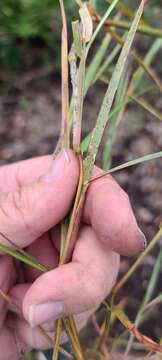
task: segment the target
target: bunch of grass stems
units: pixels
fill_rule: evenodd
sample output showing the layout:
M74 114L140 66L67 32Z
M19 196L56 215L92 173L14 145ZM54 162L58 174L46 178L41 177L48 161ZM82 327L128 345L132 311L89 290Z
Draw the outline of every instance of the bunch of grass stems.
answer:
M80 19L72 23L73 42L69 52L67 21L63 0L60 0L62 23L62 117L60 138L54 156L63 148L69 148L74 151L78 159L80 173L78 185L74 202L69 214L61 223L61 239L59 267L71 260L72 255L75 244L80 223L81 214L86 192L91 182L98 178L92 178L92 171L102 138L109 121L110 123L109 133L103 156L103 166L106 171L103 176L143 162L161 157L162 152L147 155L111 169L111 157L112 147L116 137L117 129L127 104L133 101L162 121L162 115L152 106L145 101L141 96L150 90L150 85L141 92L140 85L141 81L145 75L152 83L152 87L162 93L162 85L154 71L150 68L150 64L162 45L162 31L158 29L157 31L141 19L146 5L146 0L142 0L135 14L118 0L111 1L104 16L100 18L93 8L80 0L78 2ZM67 358L81 360L107 358L107 340L110 328L115 318L118 318L131 334L127 349L127 354L133 344L133 336L141 342L143 350L162 352L161 346L144 337L130 322L121 308L115 307L115 296L133 274L149 251L155 246L162 234L161 228L151 242L148 247L114 288L109 302L103 304L106 313L105 320L99 332L99 338L95 347L88 355L80 343L75 320L73 316L57 320L54 338L50 338L40 326L38 330L45 336L48 343L54 349L52 360L57 360L60 352L66 354ZM99 79L105 82L108 86L99 114L92 132L81 142L81 135L84 99L90 86ZM41 272L45 272L49 269L22 250L15 246L14 241L1 234L14 247L14 251L0 243L0 250L37 269ZM143 313L147 312L148 308L161 301L162 296L155 299L151 303L151 296L159 274L159 265L162 256L160 254L147 292L136 320L136 327L141 320ZM156 38L144 61L131 47L137 31ZM100 31L105 32L101 46L87 68L87 60L90 50ZM61 335L64 328L72 345L72 355L61 348ZM132 57L136 62L138 67L131 78L127 69L127 57ZM119 57L110 80L106 75L107 71L120 51ZM116 45L110 54L104 60L107 49L112 38L116 41ZM124 14L134 19L130 22L124 22L119 19ZM128 30L122 38L116 31L116 27ZM11 304L11 299L0 289L0 295ZM21 316L21 311L12 304L17 316ZM72 87L72 97L70 101L69 90L70 79ZM116 15L110 20L109 16L113 14L116 9ZM97 24L93 32L93 19ZM116 348L118 344L114 341L112 348Z

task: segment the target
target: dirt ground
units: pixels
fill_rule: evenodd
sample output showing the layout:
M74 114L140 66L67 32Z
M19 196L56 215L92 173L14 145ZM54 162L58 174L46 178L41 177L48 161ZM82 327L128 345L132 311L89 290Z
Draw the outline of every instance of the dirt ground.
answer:
M45 77L37 76L39 77L31 82L30 74L17 75L13 85L9 84L1 88L0 101L0 164L11 163L23 159L39 155L47 154L52 152L56 143L59 134L61 113L60 92L60 79L55 77L52 73ZM138 222L149 241L158 229L160 223L162 219L162 160L157 160L121 172L115 175L118 182L129 194ZM115 165L153 152L160 151L162 140L162 124L157 120L151 117L134 106L130 106L127 110L120 126L113 153L113 165ZM122 291L120 296L126 296L130 299L128 312L133 321L138 306L142 299L157 255L162 244L162 238L155 250L145 259L143 264ZM87 133L94 123L104 91L103 86L99 85L90 91L85 105L84 114L84 133ZM161 337L162 331L161 316L159 316L162 308L158 305L141 328L146 334L157 340ZM130 264L133 260L122 258L121 265L121 274L127 271ZM156 294L162 291L162 279L158 284ZM162 111L162 100L157 100L158 109ZM119 326L118 330L120 334L122 328ZM99 162L100 164L101 155L99 155Z

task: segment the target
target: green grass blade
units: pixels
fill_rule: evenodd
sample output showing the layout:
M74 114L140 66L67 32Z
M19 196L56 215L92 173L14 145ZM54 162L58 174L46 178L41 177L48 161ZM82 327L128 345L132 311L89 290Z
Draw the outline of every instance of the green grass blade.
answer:
M90 142L92 133L91 131L83 140L81 144L81 151L83 154L87 152ZM115 115L119 114L119 113L121 109L121 105L117 105L111 112L109 118L109 120L112 120Z
M160 50L162 47L162 39L156 39L153 43L148 52L146 56L145 55L144 63L146 67L150 66L155 56ZM138 91L138 87L140 86L142 80L145 73L144 69L140 68L134 75L132 81L132 85L134 92L137 88Z
M160 294L145 306L144 311L145 311L153 307L154 306L162 303L162 293L160 293Z
M120 82L117 92L115 100L115 105L119 104L120 108L120 111L115 114L114 115L111 121L111 123L108 132L108 137L106 143L104 147L103 156L103 168L105 171L109 170L111 166L112 156L112 150L115 140L116 140L117 130L119 124L126 106L127 91L129 82L129 71L124 71L123 75ZM109 120L110 122L110 117Z
M35 261L29 257L26 256L22 254L17 251L15 251L6 246L7 245L0 244L0 251L1 251L5 254L9 255L18 260L26 264L27 265L31 266L32 268L36 269L41 272L44 273L50 270L45 266Z
M111 38L110 34L106 34L103 40L101 45L97 51L97 52L88 68L87 68L85 80L84 96L86 95L88 90L92 84L96 75L96 73L98 70L105 54L108 47L110 43L111 39Z
M134 12L129 6L125 4L121 1L120 2L117 6L117 7L122 14L125 15L130 18L134 18ZM148 26L150 25L144 20L141 20L140 23L141 24ZM110 5L112 1L113 0L107 0Z
M156 75L152 70L152 69L145 65L142 58L140 57L136 51L132 50L130 53L130 54L132 57L138 64L141 68L143 68L150 78L156 85L160 92L162 92L162 85L160 81ZM113 32L110 28L109 31L116 42L120 44L124 44L124 40L119 36L119 34L114 31Z
M89 182L91 182L95 180L103 177L109 174L111 174L115 172L120 171L124 169L128 168L132 166L138 165L147 161L156 160L154 159L162 158L162 151L160 152L159 152L147 155L130 161L120 165L113 168L112 168L103 174L94 178L90 179Z
M129 87L127 94L127 99L123 105L123 112L125 111L124 107L129 104L133 101L134 102L143 109L145 110L152 115L157 119L161 121L162 121L162 113L159 112L156 108L149 104L146 100L141 97L141 95L145 95L146 93L150 93L154 91L156 89L153 87L148 87L148 84L147 87L143 86L143 88L139 94L139 96L132 95ZM105 77L107 76L102 76L100 80L105 84L109 84L109 80Z
M158 120L162 121L162 113L159 112L156 108L151 105L144 99L140 97L137 97L133 95L129 95L128 93L128 98L130 98L132 100L142 108L147 111L152 115L158 119Z
M119 1L120 0L113 0L112 4L109 6L106 12L102 18L93 34L91 39L86 48L86 58L88 55L89 51L95 40L100 31L103 26L105 22L112 12L116 6Z
M100 110L96 124L91 137L91 141L89 147L89 153L87 157L84 162L84 181L88 181L91 175L93 167L98 150L105 128L108 121L109 115L115 96L121 77L125 67L125 64L129 54L138 26L144 10L145 1L143 0L142 1L138 9L130 30L128 33L127 37L122 50L113 74L109 85L102 105Z
M143 260L152 250L155 246L160 240L162 236L162 227L161 227L150 242L144 251L137 259L129 269L125 275L118 281L113 290L113 296L115 296L123 286L127 283L130 278L138 268L141 264Z
M139 25L137 31L139 33L143 35L146 35L152 37L158 38L162 38L162 30L160 29L149 26L143 25ZM115 28L123 30L129 30L131 26L131 22L123 21L117 20L119 21L109 20L111 21L107 21L106 24L107 25L111 28Z
M61 341L62 329L62 319L58 319L56 322L55 331L54 346L54 348L52 360L58 360L59 354L59 349Z
M27 259L31 259L29 260L34 262L32 263L38 264L38 263L37 259L32 256L23 249L22 249L16 245L16 243L9 238L4 234L1 232L0 231L0 236L11 245L11 248L14 248L14 252L16 250L19 254L25 256Z
M121 48L121 45L119 44L117 44L110 54L101 66L98 71L94 79L94 82L96 82L104 73L109 67L112 63L115 58L118 54Z

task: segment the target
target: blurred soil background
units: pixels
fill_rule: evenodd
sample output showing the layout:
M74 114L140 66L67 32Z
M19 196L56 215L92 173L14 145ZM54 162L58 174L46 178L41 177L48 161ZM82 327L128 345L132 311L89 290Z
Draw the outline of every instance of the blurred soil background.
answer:
M45 25L50 24L49 29L43 30L43 37L36 31L30 35L30 18L28 22L28 35L20 35L17 31L13 34L10 28L1 22L0 27L0 140L0 161L1 165L36 156L52 153L59 135L61 114L61 103L60 56L59 52L60 42L60 24L58 20L58 10L51 6L49 13L53 22L49 22L49 18L43 20ZM162 218L162 160L149 162L117 173L115 177L119 183L128 193L139 224L149 242L157 231ZM127 108L118 130L117 138L113 147L113 166L144 155L161 150L162 146L162 123L157 119L136 105L130 104ZM133 321L144 295L158 253L162 243L162 239L153 252L145 258L143 264L120 293L120 298L128 296L129 304L127 312ZM92 87L87 96L84 108L84 134L87 134L94 124L106 87L98 81L98 84ZM162 334L161 305L155 307L141 327L145 334L158 341ZM145 36L138 35L136 41L136 48L142 57L152 40ZM154 21L158 27L162 27L162 5L156 5L160 2L152 1L151 11L154 11ZM162 80L162 48L152 66ZM122 258L120 276L126 272L134 259L130 260ZM151 99L155 107L162 112L162 99L159 95ZM154 296L162 291L162 273L159 281ZM3 5L0 11L0 20L5 19ZM68 5L69 19L73 16L72 8ZM124 329L119 325L116 331L120 334ZM17 2L8 1L8 13L11 5ZM24 24L23 20L20 13L18 19ZM101 164L101 153L98 159L98 164ZM15 8L15 24L18 22L16 18L17 14ZM91 335L96 332L89 327ZM131 0L126 2L131 6ZM39 20L39 11L36 16ZM7 3L4 1L4 9ZM22 1L18 1L19 6ZM51 35L49 36L52 27Z

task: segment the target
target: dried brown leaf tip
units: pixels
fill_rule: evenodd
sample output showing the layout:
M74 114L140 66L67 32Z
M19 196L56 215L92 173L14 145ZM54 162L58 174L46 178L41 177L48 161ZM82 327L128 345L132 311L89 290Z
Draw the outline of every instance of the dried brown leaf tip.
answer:
M92 36L93 32L93 22L87 5L85 4L80 8L79 12L81 19L83 30L83 34L82 34L84 42L86 43L89 42Z
M128 330L139 342L143 343L146 348L153 352L158 352L162 353L162 346L146 336L142 334L128 318L125 313L121 309L117 308L112 309L117 317L121 322Z

